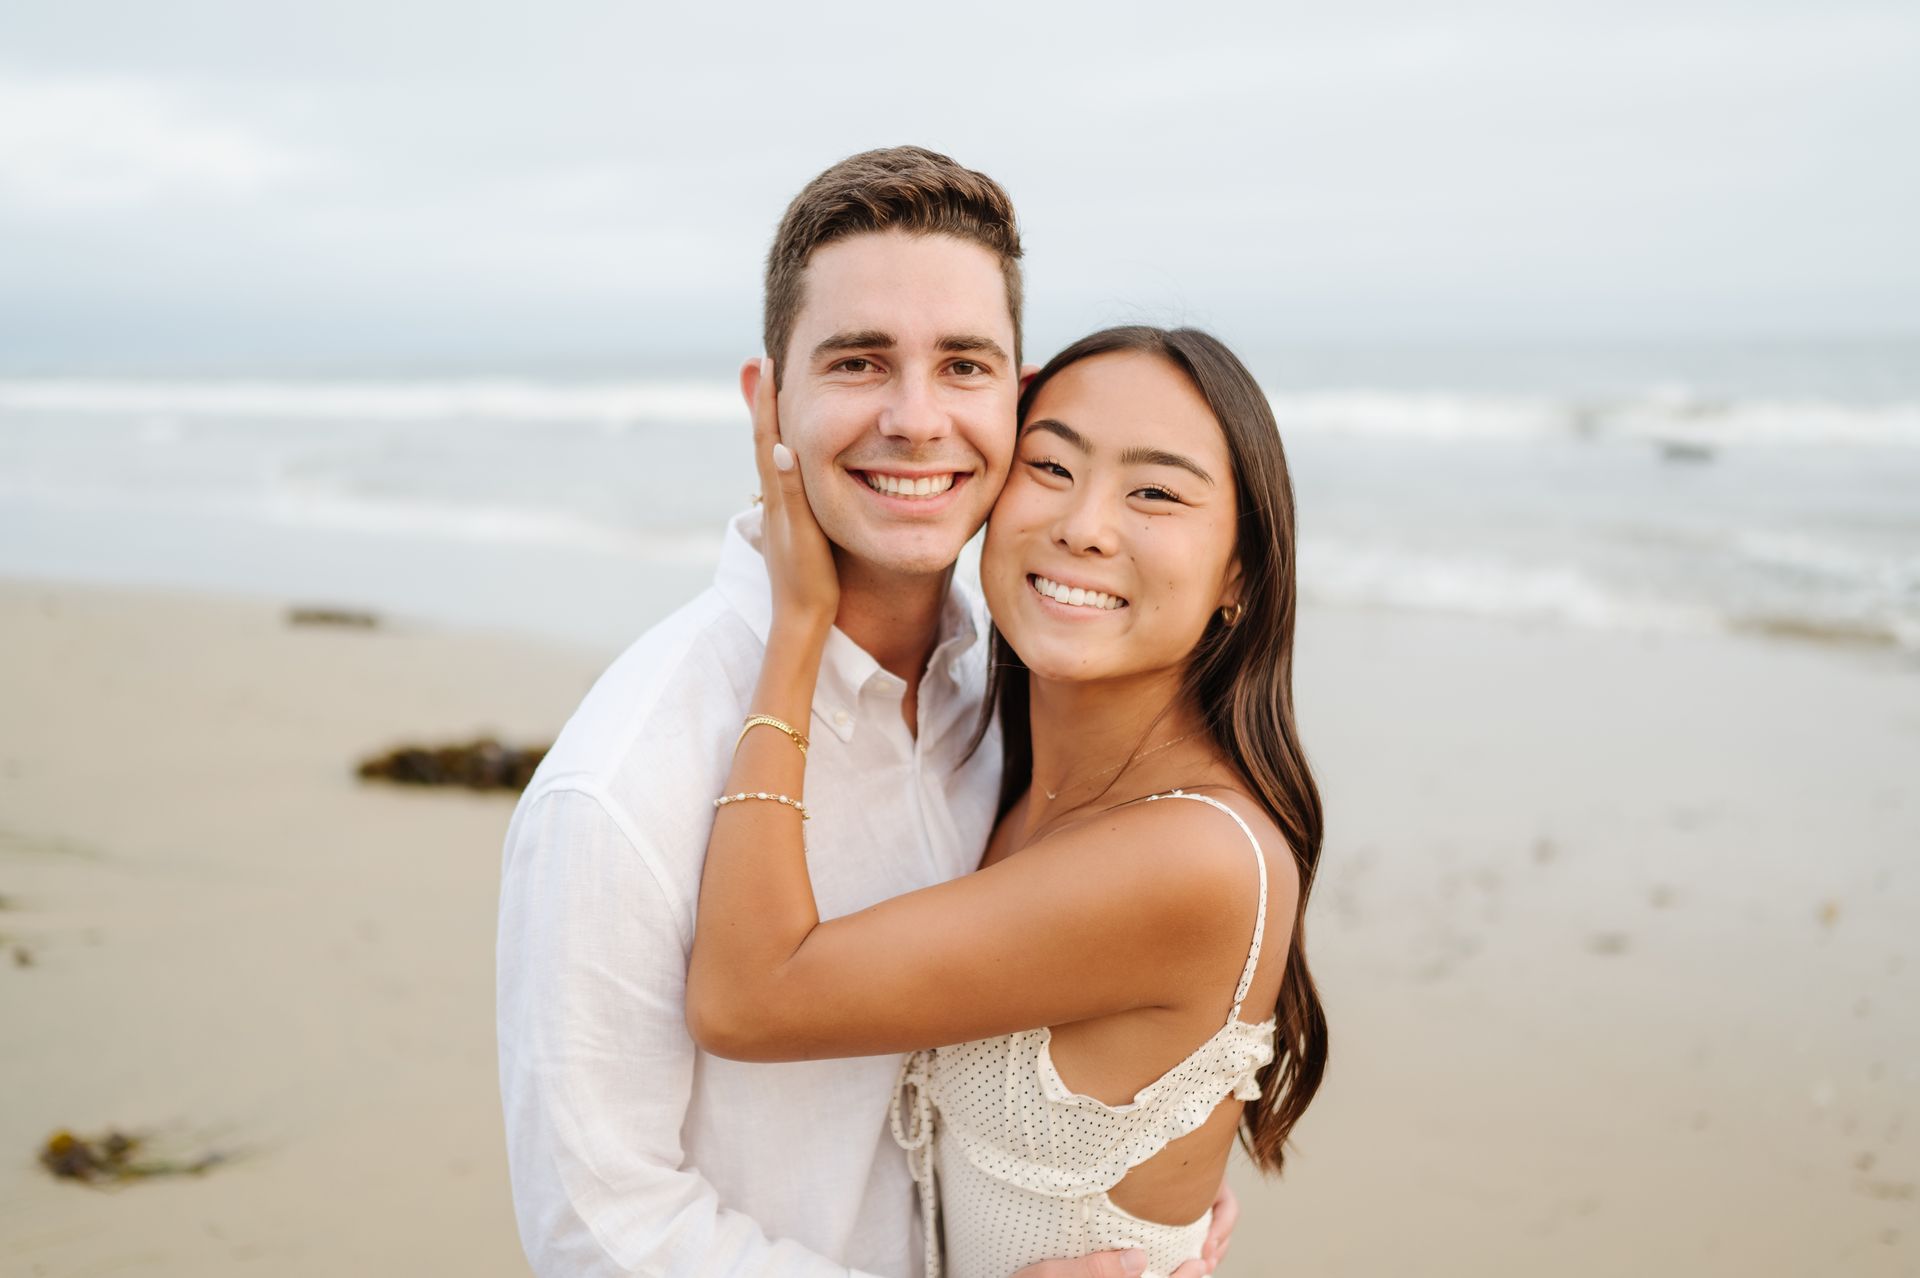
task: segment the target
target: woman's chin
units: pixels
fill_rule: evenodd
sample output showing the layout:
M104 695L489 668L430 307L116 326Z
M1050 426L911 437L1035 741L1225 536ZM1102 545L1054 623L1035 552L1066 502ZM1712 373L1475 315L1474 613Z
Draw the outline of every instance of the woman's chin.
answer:
M1084 682L1108 676L1107 664L1085 646L1073 647L1054 642L1022 643L1022 636L1007 634L1003 631L1008 643L1033 677L1054 682Z

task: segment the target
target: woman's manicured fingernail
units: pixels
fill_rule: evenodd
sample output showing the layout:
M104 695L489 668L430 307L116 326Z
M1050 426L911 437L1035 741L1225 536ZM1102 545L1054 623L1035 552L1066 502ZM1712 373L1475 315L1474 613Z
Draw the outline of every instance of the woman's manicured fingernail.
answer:
M790 471L794 468L795 461L793 453L784 443L776 442L772 449L772 460L777 469L783 472Z

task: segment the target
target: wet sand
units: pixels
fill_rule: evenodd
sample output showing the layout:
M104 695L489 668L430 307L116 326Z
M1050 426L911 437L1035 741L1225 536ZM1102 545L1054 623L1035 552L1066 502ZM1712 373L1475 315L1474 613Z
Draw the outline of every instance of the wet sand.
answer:
M1335 1035L1332 1071L1279 1183L1238 1172L1247 1214L1222 1274L1912 1274L1920 1270L1920 877L1920 668L1887 653L1720 637L1649 639L1397 614L1311 611L1302 622L1301 724L1327 799L1330 830L1308 938ZM492 952L499 849L510 797L360 783L353 762L408 740L548 740L611 654L404 628L288 627L284 605L14 583L0 583L0 1095L0 1274L524 1274L507 1194L492 1041ZM49 1179L32 1155L51 1130L154 1132L163 1153L235 1152L206 1175L95 1189Z

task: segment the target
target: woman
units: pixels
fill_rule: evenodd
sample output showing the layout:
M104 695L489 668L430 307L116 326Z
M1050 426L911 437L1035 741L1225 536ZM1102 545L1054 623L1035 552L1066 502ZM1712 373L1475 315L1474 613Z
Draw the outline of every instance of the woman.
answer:
M1250 374L1219 341L1197 331L1129 327L1096 333L1055 356L1023 393L1015 465L989 521L980 574L995 624L993 691L1006 747L1001 817L978 872L823 924L816 914L803 846L804 727L838 596L831 554L777 433L768 376L755 414L775 609L762 675L709 842L687 990L688 1023L703 1048L730 1057L767 1060L909 1052L894 1122L930 1210L937 1175L948 1275L999 1278L1041 1258L1141 1246L1158 1274L1198 1255L1237 1126L1262 1169L1279 1171L1286 1137L1319 1086L1326 1058L1326 1023L1304 959L1301 919L1320 849L1322 809L1295 730L1290 683L1295 600L1292 490L1272 413ZM929 1274L939 1273L935 1230L928 1229Z

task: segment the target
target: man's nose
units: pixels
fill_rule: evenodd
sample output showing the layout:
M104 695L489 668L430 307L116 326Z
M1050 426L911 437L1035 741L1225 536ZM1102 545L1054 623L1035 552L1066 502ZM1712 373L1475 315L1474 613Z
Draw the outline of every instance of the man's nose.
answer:
M882 434L916 444L934 441L952 433L951 416L941 402L930 377L910 374L895 381L880 410L879 429Z

